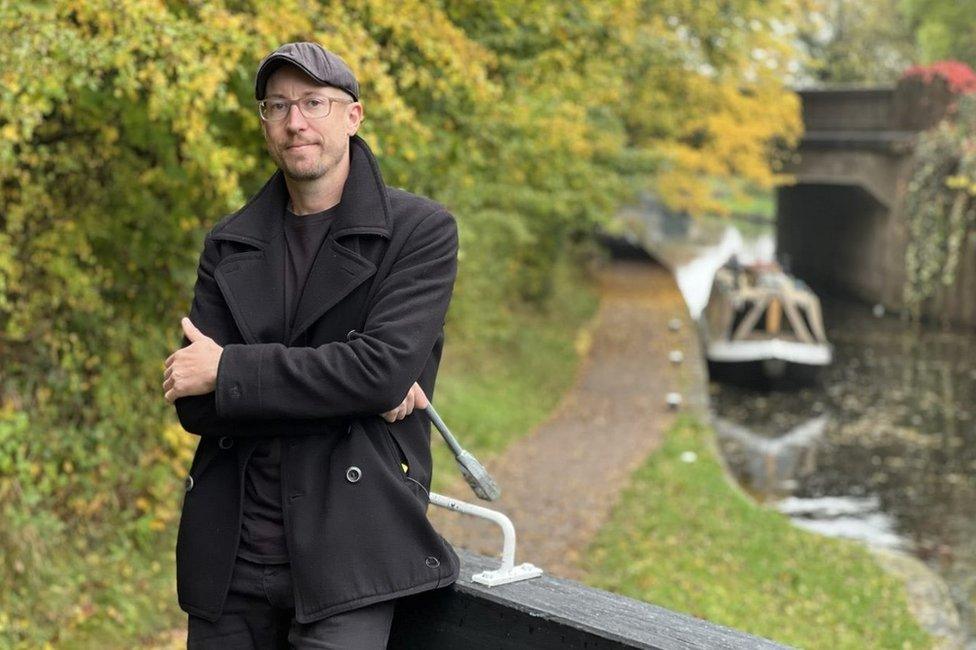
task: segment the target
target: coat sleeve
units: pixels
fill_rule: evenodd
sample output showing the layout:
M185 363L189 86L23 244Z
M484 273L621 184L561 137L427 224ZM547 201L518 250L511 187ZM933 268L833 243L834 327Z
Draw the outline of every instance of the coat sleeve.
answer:
M457 271L458 234L454 217L443 209L426 216L412 231L386 277L376 292L362 332L353 333L347 341L332 342L316 347L287 347L279 343L225 345L218 368L215 407L219 417L258 419L287 418L323 418L379 414L397 406L420 375L443 327Z
M213 276L213 272L218 260L218 250L208 234L199 261L193 299L189 315L190 319L199 330L223 346L239 338L239 334L229 328L233 319ZM228 423L218 416L215 404L215 391L203 395L187 396L176 399L174 403L180 423L187 432L203 436L218 435L226 435ZM191 344L188 338L184 335L182 341L182 348Z

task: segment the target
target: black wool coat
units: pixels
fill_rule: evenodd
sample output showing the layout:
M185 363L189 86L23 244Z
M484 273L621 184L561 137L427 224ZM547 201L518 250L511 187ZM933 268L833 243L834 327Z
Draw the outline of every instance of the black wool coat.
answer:
M459 574L459 559L450 545L433 529L426 516L431 475L430 419L422 409L391 425L378 414L398 406L415 380L431 399L443 344L443 327L456 276L458 241L455 219L441 204L385 185L372 152L360 136L350 138L350 170L332 226L310 268L291 332L285 332L284 281L285 244L281 219L289 195L280 169L241 210L222 219L206 236L189 316L196 326L223 347L214 393L174 400L181 426L200 437L187 479L176 549L178 600L184 611L213 621L220 617L230 581L240 535L245 465L259 437L282 436L282 508L295 589L296 619L302 624L361 606L452 584Z

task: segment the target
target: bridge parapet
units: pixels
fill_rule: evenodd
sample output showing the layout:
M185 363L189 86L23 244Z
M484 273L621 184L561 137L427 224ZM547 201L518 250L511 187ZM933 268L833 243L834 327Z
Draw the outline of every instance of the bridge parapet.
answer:
M895 128L894 109L895 87L831 86L820 87L797 90L802 102L802 115L806 132L833 131L886 131Z
M917 133L934 125L945 113L951 100L947 85L925 84L909 78L894 86L874 87L839 85L799 89L805 130L795 158L785 169L801 184L855 186L866 190L879 205L892 209L909 170L908 159L913 150Z
M943 117L953 97L946 83L925 83L913 78L903 80L896 85L888 86L832 85L797 89L802 101L803 122L807 133L830 132L917 132L931 127Z

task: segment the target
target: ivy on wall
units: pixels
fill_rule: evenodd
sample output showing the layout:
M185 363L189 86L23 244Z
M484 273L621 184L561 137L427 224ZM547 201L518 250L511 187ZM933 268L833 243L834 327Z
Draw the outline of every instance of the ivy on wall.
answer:
M950 106L945 117L932 128L920 134L917 139L911 178L907 189L905 210L908 232L906 252L906 280L903 292L905 303L914 318L918 318L925 302L937 297L941 288L952 286L955 282L962 252L968 235L976 226L976 95L971 94L976 87L976 75L967 65L956 62L939 62L928 66L916 66L906 71L905 77L917 77L929 83L945 83L957 97Z

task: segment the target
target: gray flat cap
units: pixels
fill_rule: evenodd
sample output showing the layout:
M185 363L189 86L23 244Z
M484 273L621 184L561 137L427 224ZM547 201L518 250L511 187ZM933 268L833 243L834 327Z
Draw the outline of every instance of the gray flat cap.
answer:
M337 55L327 50L316 42L292 42L281 46L262 60L258 67L255 83L255 96L258 101L265 98L267 81L273 72L282 65L287 64L295 65L320 84L336 87L347 92L357 101L359 100L359 84L349 66Z

